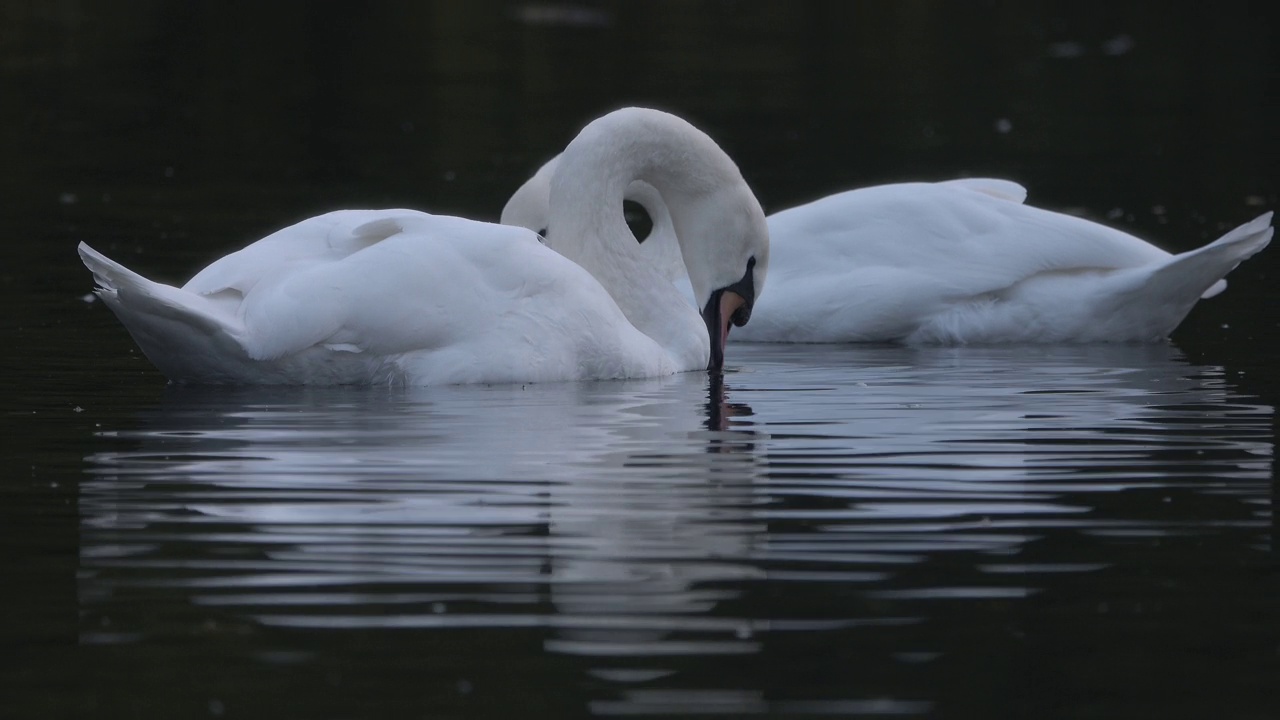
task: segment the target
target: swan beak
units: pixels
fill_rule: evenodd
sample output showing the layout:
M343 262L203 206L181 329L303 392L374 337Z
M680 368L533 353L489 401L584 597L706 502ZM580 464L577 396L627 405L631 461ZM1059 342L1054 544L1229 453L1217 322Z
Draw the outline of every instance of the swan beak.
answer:
M706 323L711 346L708 370L717 372L723 370L724 352L731 325L735 324L740 326L744 324L746 315L741 311L747 307L747 300L734 290L722 289L713 293L702 314ZM749 309L745 312L749 314Z
M710 355L708 371L719 372L723 370L724 352L731 323L740 327L746 324L750 317L756 296L754 273L756 260L754 256L748 259L743 277L732 284L712 292L702 312L710 340Z

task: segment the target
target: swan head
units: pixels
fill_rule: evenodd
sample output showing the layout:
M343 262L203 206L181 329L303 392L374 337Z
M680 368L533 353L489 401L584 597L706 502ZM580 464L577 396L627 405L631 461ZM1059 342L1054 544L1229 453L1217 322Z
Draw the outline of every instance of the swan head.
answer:
M513 194L504 206L500 218L500 224L522 227L534 231L546 239L550 218L550 193L551 179L559 163L560 154L548 161Z
M694 293L694 298L710 339L709 370L718 371L723 368L724 353L731 327L745 325L750 319L755 302L764 286L769 260L769 236L764 214L754 196L743 183L719 187L707 197L681 200L668 203L684 261Z

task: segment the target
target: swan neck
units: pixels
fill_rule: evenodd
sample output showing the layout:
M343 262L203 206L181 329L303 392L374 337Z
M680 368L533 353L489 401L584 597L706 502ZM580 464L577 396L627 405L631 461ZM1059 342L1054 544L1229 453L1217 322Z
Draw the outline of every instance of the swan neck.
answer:
M647 114L611 114L587 126L562 154L550 184L550 233L554 247L597 274L620 261L630 265L640 261L638 246L624 221L623 202L634 182L648 184L660 202L686 265L692 270L691 256L706 257L712 254L705 248L692 249L711 240L701 231L723 186L742 182L736 166L710 138L683 121L653 110ZM703 300L711 288L698 287L697 273L690 272L696 294Z
M726 184L744 185L736 167L711 139L683 121L657 111L620 111L590 123L564 151L550 183L548 241L552 247L585 268L605 287L634 326L681 357L686 366L698 355L705 364L710 342L702 320L658 266L641 256L640 247L625 224L622 204L631 184L639 180L653 187L669 212L671 225L698 302L704 303L710 293L705 272L694 272L715 254L705 228L711 226L719 191Z

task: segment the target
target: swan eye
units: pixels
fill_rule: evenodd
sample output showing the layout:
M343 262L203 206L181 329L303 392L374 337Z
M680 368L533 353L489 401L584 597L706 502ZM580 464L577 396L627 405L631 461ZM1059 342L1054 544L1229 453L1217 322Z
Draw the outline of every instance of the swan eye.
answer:
M643 243L651 235L653 228L653 221L646 209L639 203L629 200L624 200L623 205L624 220L639 243Z

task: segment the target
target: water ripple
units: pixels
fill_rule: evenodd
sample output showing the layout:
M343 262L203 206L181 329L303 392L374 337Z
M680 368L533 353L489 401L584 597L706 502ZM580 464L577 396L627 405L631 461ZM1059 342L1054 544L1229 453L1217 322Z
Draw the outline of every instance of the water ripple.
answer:
M1115 548L1244 533L1258 553L1270 521L1271 407L1234 393L1217 369L1188 365L1172 347L992 349L737 347L740 369L717 384L699 373L652 381L383 391L365 389L167 390L162 403L101 432L80 491L83 642L135 644L166 630L134 607L149 601L170 609L169 623L215 611L233 626L300 632L534 633L539 654L583 659L593 679L632 689L591 706L597 714L754 713L926 715L933 705L925 700L838 698L783 701L740 689L678 689L679 657L767 657L771 647L856 637L907 667L929 666L943 656L938 641L921 643L921 629L959 612L977 623L991 607L1023 606L1070 592L1064 580L1099 582L1123 566ZM305 663L305 647L273 647L262 651Z

